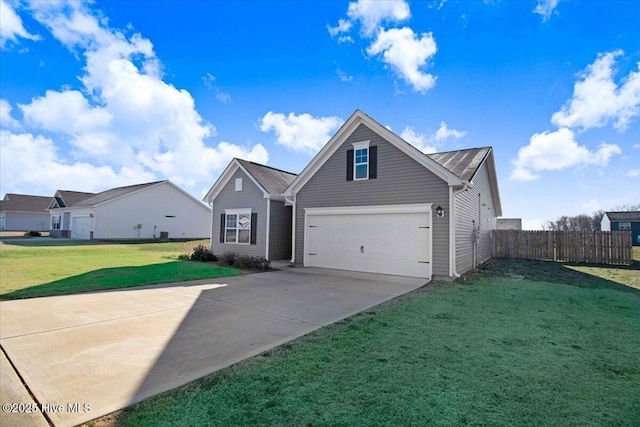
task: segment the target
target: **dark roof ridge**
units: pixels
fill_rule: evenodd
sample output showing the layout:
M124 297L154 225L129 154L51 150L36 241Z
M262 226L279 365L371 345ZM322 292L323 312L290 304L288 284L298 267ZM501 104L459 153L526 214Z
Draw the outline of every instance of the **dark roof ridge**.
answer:
M438 154L446 154L456 152L460 152L473 150L486 149L491 149L492 151L493 147L491 146L482 146L478 147L474 147L466 148L458 150L438 151L433 153L425 154L427 156Z
M297 176L298 174L291 172L286 171L282 169L277 168L267 165L239 158L235 158L235 160L246 162L259 166L271 169L280 172L285 173L291 175L295 175Z

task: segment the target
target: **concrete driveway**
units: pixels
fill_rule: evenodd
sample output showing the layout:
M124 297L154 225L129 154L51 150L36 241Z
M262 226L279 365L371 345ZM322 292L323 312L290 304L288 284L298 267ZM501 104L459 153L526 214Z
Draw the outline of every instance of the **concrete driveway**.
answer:
M57 426L75 425L109 413L194 380L424 285L424 280L420 279L310 268L289 268L284 270L241 276L74 295L0 302L0 345L38 403L44 405L48 418ZM21 397L19 390L9 390L18 380L1 383L3 405ZM2 425L24 425L25 420L12 413L2 413ZM3 378L15 375L9 363L2 362Z

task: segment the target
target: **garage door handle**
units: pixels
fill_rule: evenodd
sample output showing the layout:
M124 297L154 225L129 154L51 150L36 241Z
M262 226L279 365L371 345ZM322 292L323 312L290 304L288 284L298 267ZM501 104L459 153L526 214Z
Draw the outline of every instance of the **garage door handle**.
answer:
M314 255L314 256L318 254L314 253L308 253L308 255Z
M424 261L418 261L419 263L430 264L430 262Z
M316 228L319 226L316 226L310 225L309 228Z
M420 226L417 228L422 229L428 229L431 227L427 226L422 226L422 227Z

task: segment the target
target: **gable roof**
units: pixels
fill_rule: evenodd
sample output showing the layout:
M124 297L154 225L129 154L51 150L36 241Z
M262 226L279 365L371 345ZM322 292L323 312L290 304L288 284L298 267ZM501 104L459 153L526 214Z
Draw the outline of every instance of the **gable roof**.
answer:
M285 197L291 197L303 187L306 183L352 134L359 125L363 124L447 183L451 187L461 187L470 183L483 163L487 163L493 194L494 206L499 217L502 213L494 161L491 147L485 147L427 155L361 111L357 109L352 115L303 170L284 192Z
M43 196L27 195L11 193L7 193L2 201L0 201L0 210L3 211L19 212L42 213L48 213L47 210L52 197Z
M153 182L127 186L110 189L96 194L91 197L82 200L71 206L73 207L85 207L94 206L114 199L158 184L164 182L169 182L167 181L157 181Z
M209 210L209 208L196 198L168 180L145 183L114 188L98 193L87 193L58 190L48 209L54 209L53 204L59 199L64 202L63 208L85 208L92 207L153 187L157 185L167 184L180 192L195 202L204 209Z
M492 148L488 147L481 147L461 150L429 154L427 156L434 160L462 179L467 181L471 181L487 156L488 156Z
M245 168L268 193L280 195L291 183L297 175L289 172L241 159L237 159L240 164Z
M283 193L286 188L293 182L297 175L289 172L241 159L234 158L220 176L203 199L210 203L214 200L238 169L241 169L262 192L264 198L268 198L278 200L284 200Z
M627 211L621 212L605 212L605 215L612 221L618 221L635 222L640 221L640 211Z
M57 190L55 194L53 199L50 199L49 209L61 208L70 207L78 203L83 200L95 195L95 193L82 192L63 190ZM56 207L55 205L59 205Z

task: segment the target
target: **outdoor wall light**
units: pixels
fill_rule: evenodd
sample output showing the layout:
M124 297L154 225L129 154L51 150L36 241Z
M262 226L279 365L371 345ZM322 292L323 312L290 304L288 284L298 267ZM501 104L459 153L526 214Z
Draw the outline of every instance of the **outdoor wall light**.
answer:
M444 209L440 206L439 205L436 209L437 218L438 217L443 217L444 215Z

